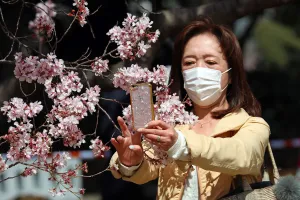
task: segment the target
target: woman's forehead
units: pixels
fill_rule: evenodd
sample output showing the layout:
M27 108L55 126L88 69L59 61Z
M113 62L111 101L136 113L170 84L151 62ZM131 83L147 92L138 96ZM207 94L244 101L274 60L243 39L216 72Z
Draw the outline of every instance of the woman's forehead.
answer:
M217 38L211 34L203 34L192 37L189 41L188 41L184 49L184 57L187 56L195 54L200 54L208 56L209 55L217 57L222 56L222 50L220 46L219 42Z

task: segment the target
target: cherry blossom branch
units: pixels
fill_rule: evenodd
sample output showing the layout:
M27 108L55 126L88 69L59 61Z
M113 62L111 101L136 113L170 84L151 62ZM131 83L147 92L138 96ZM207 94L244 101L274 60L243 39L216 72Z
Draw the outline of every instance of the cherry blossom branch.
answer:
M103 173L107 171L111 171L110 167L107 167L106 169L95 174L91 175L78 175L77 177L89 178L94 177Z
M121 105L122 107L123 108L124 108L123 105L129 105L129 103L125 103L118 101L115 99L111 99L100 97L99 99L106 101L109 101L117 103Z
M110 44L111 44L111 40L109 40L108 44L106 46L104 51L102 55L103 58L106 53Z
M73 19L66 31L65 31L60 39L56 42L57 44L60 43L69 31L76 20L76 19L78 15L78 11L77 10L76 14Z
M90 134L96 136L96 132L98 127L99 119L99 112L100 114L99 110L99 108L97 111L97 115L95 128L93 134Z
M89 53L89 49L91 48L88 47L84 54L83 54L74 62L77 63L84 60L88 59L89 55L90 57L91 51Z
M3 26L0 22L0 26L4 33L12 40L16 40L20 44L26 48L31 50L40 55L44 56L46 56L40 53L40 52L29 46L20 41L16 36L15 38L15 35L9 31L9 30L5 22L5 21L1 7L0 5L0 12L1 20L4 25Z
M1 180L0 179L0 183L1 183L10 179L16 178L22 175L22 173L19 174L14 176L13 176L5 178Z
M98 5L98 8L92 13L88 15L91 16L97 13L102 6L101 4L99 7Z
M4 59L0 60L0 64L15 64L15 62L10 60L2 60Z
M118 127L115 123L111 118L109 114L98 104L96 104L97 106L101 111L105 113L105 114L112 123L117 130L121 133L120 129Z
M31 93L27 94L23 91L22 85L21 81L19 81L20 89L22 93L25 97L31 96L33 93L34 95L34 93L36 90L36 83L34 83L34 89Z
M84 71L95 72L93 70L89 69L85 69L74 67L65 67L65 69L74 70L80 70Z
M4 142L0 143L0 147L7 142L8 141L2 141Z
M24 7L24 3L23 1L21 8L21 10L20 10L16 26L16 28L14 36L16 37L18 31L20 19L23 12ZM13 40L12 43L10 50L6 56L5 56L3 60L6 60L10 55L12 53L15 42L15 40Z
M90 85L86 74L83 70L82 73L85 79L88 86L89 89L90 87Z
M20 164L20 162L16 162L8 166L8 168L11 168L19 164Z
M81 63L77 63L76 61L74 62L65 62L68 64L72 64L77 65L74 67L78 68L77 67L87 64L90 64L96 61L98 59L96 58L94 58L94 59L86 61ZM111 50L110 52L104 54L98 58L99 60L99 58L101 59L111 54L112 53L116 52L117 50L118 49L113 49L115 50ZM117 58L119 57L114 57Z
M14 0L6 1L2 0L3 3L8 4L14 4L18 2L20 0Z

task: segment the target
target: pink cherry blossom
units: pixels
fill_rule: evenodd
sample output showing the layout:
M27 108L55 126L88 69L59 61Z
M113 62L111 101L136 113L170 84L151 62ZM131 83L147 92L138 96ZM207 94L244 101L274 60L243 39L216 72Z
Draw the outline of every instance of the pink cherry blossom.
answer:
M80 188L79 191L80 194L83 195L85 194L85 189L84 188Z
M63 178L63 183L69 185L71 187L73 187L72 182L72 178L76 177L76 171L74 170L70 170L72 169L68 170L65 174L64 172L61 176L62 180Z
M73 6L77 7L78 11L77 16L75 13L75 11L71 11L73 12L69 13L69 16L74 16L76 15L76 17L82 27L87 23L86 18L90 13L89 9L87 7L88 3L84 0L74 0Z
M43 133L39 132L36 134L35 138L31 138L29 145L30 148L32 149L33 155L36 155L40 161L44 161L48 158L47 157L51 150L51 146L53 142L47 133L46 129L45 131L44 129Z
M123 118L128 127L128 129L132 131L133 130L132 117L131 105L127 106L129 107L124 108L122 112L123 116Z
M24 121L25 121L29 118L31 118L37 116L43 108L43 107L41 104L41 102L37 102L31 103L28 105L20 98L14 97L8 102L6 101L2 104L5 104L1 107L1 111L8 117L8 122L18 120L16 119L21 119Z
M106 60L102 60L101 58L96 58L98 57L94 58L97 60L93 63L91 65L92 68L95 73L96 76L100 76L105 72L108 70L108 62L110 61Z
M96 108L95 108L99 101L100 95L100 87L97 85L88 89L86 89L86 92L81 95L82 100L88 109L90 113L92 113L96 111Z
M48 190L49 192L52 196L52 197L61 196L65 196L65 193L68 191L62 190L57 190L57 188L53 188Z
M140 58L141 57L146 54L147 48L148 50L151 46L149 44L145 44L144 41L142 41L138 43L138 49L136 53L136 56Z
M114 74L113 83L116 88L119 87L126 91L128 93L129 93L129 89L132 84L136 84L138 82L147 82L147 79L148 81L150 75L150 71L148 69L144 68L144 69L137 65L138 64L134 64L127 68L126 67L118 69L118 71Z
M29 29L33 30L35 34L41 38L42 40L44 36L45 36L49 38L52 34L55 27L55 24L52 18L56 16L56 11L54 10L55 4L51 1L49 0L44 3L38 3L35 7L37 12L34 20L29 22Z
M50 0L46 1L45 2L36 4L35 8L37 13L44 13L50 16L51 17L55 17L57 13L54 8L55 8L56 5Z
M22 176L26 176L24 177L31 176L37 174L37 169L33 167L26 167L22 174Z
M181 124L193 124L199 118L192 113L187 112L185 109L185 105L180 101L178 96L174 95L168 95L168 97L158 104L156 104L155 109L156 114L157 118L162 120L169 124L173 124L174 125L178 123Z
M118 54L122 60L129 59L134 60L136 56L139 57L144 56L148 48L150 48L150 43L156 42L159 35L158 29L154 34L148 30L152 27L152 22L145 12L142 17L138 18L128 13L126 19L122 22L123 28L116 26L109 30L108 35L110 36L110 40L115 42L118 46L117 48Z
M130 86L139 82L147 82L156 84L161 85L166 85L166 78L167 80L166 70L165 66L161 65L156 68L154 68L152 72L145 68L142 68L136 64L134 64L129 67L126 68L126 67L118 69L118 71L114 74L113 83L116 88L119 87L126 91L128 94Z
M98 136L95 140L91 140L91 145L89 147L93 152L95 157L98 157L103 158L104 156L104 152L109 150L111 148L109 147L104 145L102 141L103 140L98 139L100 138Z
M78 127L77 125L69 125L71 126L66 126L66 134L63 140L65 146L74 147L72 148L80 147L82 143L85 143L85 137L81 131Z
M16 67L15 65L14 73L17 79L21 81L25 81L29 83L33 81L37 81L39 83L44 83L46 79L56 76L61 75L65 66L63 60L59 59L57 59L55 55L51 53L47 54L47 58L42 58L40 59L36 56L30 56L23 58L22 57L22 53L16 53L15 56L15 61Z
M156 69L154 66L153 71L149 77L147 81L148 82L154 83L154 84L162 86L166 86L167 80L167 74L166 67L162 65L158 65Z
M48 95L48 97L54 99L56 104L57 101L61 101L65 99L70 96L72 92L81 92L83 86L81 82L77 72L71 71L66 75L62 75L60 78L61 83L55 83L57 84L52 83L52 78L47 79L44 84L45 86L45 90Z
M70 154L67 152L63 152L62 154L58 153L56 153L52 158L52 162L50 163L45 164L48 165L48 168L53 170L60 169L61 169L67 166L67 161L71 159Z
M0 173L4 172L7 168L8 167L5 163L5 159L4 161L2 157L0 153Z
M153 33L149 33L147 34L147 38L153 43L155 43L157 41L160 34L160 32L161 31L157 30Z

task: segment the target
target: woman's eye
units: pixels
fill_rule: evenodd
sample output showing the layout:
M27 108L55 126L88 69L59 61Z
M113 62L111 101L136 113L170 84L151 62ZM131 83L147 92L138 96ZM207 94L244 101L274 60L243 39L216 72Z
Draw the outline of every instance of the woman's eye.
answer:
M183 65L188 66L193 65L195 63L192 61L188 61L183 63L185 64Z
M206 61L207 64L212 65L217 64L215 61Z

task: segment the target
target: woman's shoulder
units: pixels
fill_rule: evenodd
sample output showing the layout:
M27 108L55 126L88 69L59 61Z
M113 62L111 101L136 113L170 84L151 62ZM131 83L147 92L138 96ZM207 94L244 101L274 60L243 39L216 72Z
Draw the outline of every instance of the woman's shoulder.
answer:
M246 120L245 124L250 124L248 123L253 124L258 124L256 123L264 125L268 127L269 127L269 124L261 117L253 116L249 115L243 108L238 112L243 113L244 113L245 116L245 113L248 117L248 120Z

